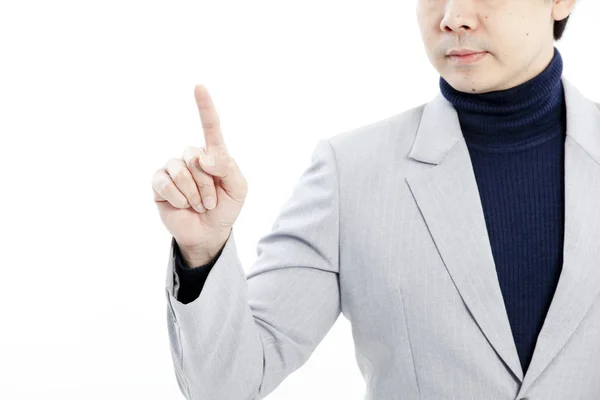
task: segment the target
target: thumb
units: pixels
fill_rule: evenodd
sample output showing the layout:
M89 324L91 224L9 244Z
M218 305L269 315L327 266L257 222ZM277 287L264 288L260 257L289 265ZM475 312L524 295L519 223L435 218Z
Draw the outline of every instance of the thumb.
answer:
M243 201L247 193L247 183L241 172L240 168L234 159L225 149L218 150L211 146L212 151L208 152L203 147L199 159L201 168L210 175L220 178L221 186L230 197L237 201Z

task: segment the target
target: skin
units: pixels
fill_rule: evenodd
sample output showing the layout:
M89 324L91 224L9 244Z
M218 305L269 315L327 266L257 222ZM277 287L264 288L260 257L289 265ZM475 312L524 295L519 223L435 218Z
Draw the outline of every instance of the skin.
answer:
M417 0L417 16L422 38L429 60L442 77L454 88L459 91L475 94L509 89L530 80L541 72L549 65L554 53L553 25L555 21L559 21L569 16L577 0ZM452 62L445 54L450 50L463 48L479 51L488 51L487 55L477 63L466 65L459 65Z

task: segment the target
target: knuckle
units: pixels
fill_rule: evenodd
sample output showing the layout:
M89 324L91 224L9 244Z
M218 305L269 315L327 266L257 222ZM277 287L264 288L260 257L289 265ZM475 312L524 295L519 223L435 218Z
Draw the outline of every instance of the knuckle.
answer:
M202 128L205 130L211 130L215 129L216 125L214 122L203 122L202 124Z
M210 181L207 179L201 179L196 181L196 183L199 189L204 191L205 190L210 188L214 186L212 179Z
M159 183L161 179L161 174L162 176L163 172L160 168L159 170L155 171L153 175L152 176L151 184L153 188L155 188L157 187L157 183Z
M236 162L234 158L227 154L225 154L220 157L220 162L224 169L229 170L231 170L237 166Z
M188 146L184 151L182 159L189 166L191 166L197 158L200 153L200 148L196 147Z
M158 180L156 184L156 188L157 192L162 193L166 192L171 189L175 187L174 186L173 182L169 179L165 179L163 178Z
M175 158L170 158L165 165L164 169L168 171L169 170L176 166L178 163L179 165L180 160Z
M183 183L189 179L189 172L186 167L180 164L177 164L177 165L173 167L173 172L172 170L173 175L172 177L174 181L178 183L178 184Z
M186 148L183 153L182 157L183 163L184 161L187 165L188 164L191 158L191 154L189 150L189 148Z
M176 186L181 189L182 188L185 186L185 176L184 178L181 174L177 174L171 177Z
M190 169L194 167L194 157L193 155L189 155L184 158L184 162L188 169Z
M202 99L202 100L197 101L198 108L204 110L210 110L213 108L211 102L207 100Z
M215 153L218 157L227 159L228 158L232 158L228 151L227 147L225 145L221 145L216 148Z
M188 207L188 202L186 201L179 201L178 200L177 205L174 205L176 208L183 209Z
M198 205L202 203L202 200L200 196L198 195L192 195L190 199L190 204L193 205Z

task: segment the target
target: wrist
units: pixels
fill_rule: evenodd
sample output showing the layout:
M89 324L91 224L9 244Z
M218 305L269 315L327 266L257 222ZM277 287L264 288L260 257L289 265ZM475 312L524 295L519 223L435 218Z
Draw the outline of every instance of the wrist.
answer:
M184 262L187 267L192 268L198 267L210 263L213 259L216 253L204 250L200 251L196 250L187 249L183 247L180 247L180 253L182 258Z
M191 268L199 267L213 262L223 249L230 235L228 235L217 241L217 245L206 244L202 246L187 247L185 246L179 246L179 251L182 258L186 265Z

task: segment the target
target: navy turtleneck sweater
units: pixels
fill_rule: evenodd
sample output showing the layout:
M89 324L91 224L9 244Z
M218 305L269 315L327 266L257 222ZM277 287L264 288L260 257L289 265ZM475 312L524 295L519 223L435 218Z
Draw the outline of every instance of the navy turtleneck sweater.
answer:
M566 129L566 111L561 77L563 68L561 56L555 47L554 57L545 70L531 80L511 89L481 94L458 92L440 77L441 94L455 107L470 155L479 191L500 286L523 371L527 370L540 331L557 285L562 266L564 219L564 144ZM180 281L177 299L185 304L195 300L199 295L210 271L220 254L211 263L195 268L186 267L175 242L175 268Z
M555 47L552 61L539 75L520 85L506 90L477 94L456 91L445 79L440 78L441 93L456 109L465 141L469 151L479 192L500 286L516 346L524 373L528 368L537 340L555 291L562 268L564 224L564 145L566 130L566 110L561 76L564 67L559 51Z

